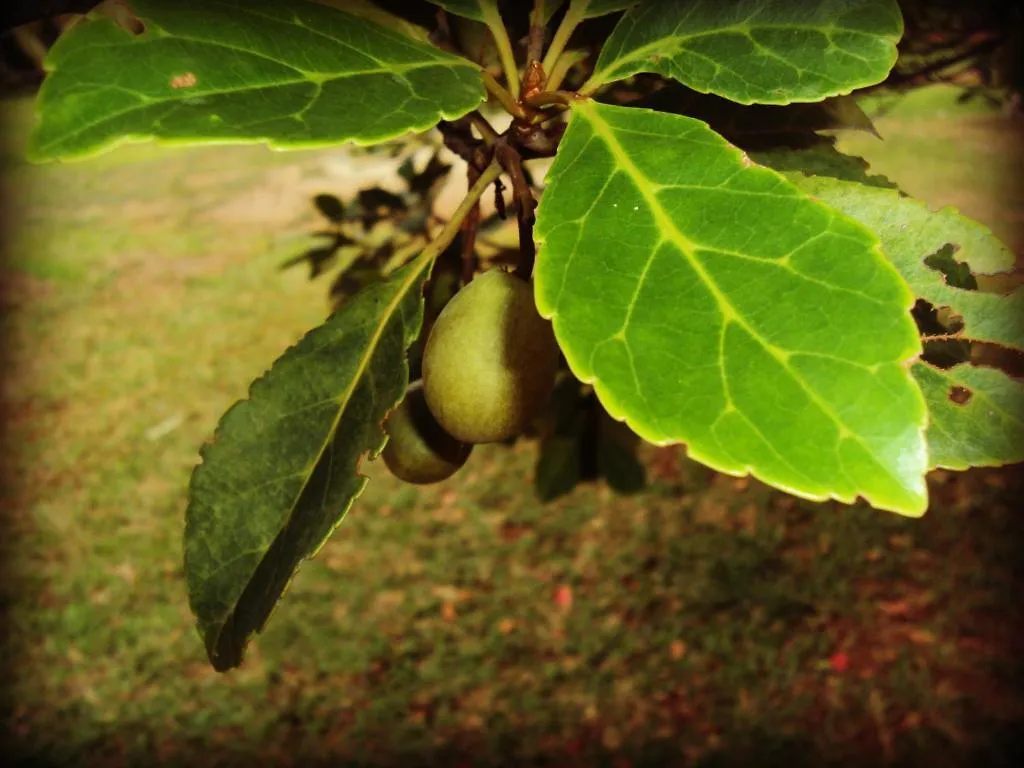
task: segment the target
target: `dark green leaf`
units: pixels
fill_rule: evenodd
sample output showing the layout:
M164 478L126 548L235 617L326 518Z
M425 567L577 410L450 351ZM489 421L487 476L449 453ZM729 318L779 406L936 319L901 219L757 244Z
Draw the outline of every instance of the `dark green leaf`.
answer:
M538 210L536 232L540 245L535 276L538 308L553 321L558 340L576 377L592 384L608 412L654 444L686 443L691 457L723 472L753 475L807 498L852 501L860 494L876 507L919 516L926 507L925 403L906 366L922 349L910 311L914 298L867 228L808 197L777 173L757 166L698 121L679 116L581 101L574 108Z
M868 185L896 189L897 185L882 175L870 174L868 163L861 158L845 154L836 150L833 142L824 139L816 144L798 149L776 149L761 151L750 151L749 155L755 162L785 174L791 173L836 178Z
M190 602L213 667L222 671L239 665L250 635L261 630L301 562L316 553L362 491L367 479L359 473L360 461L378 454L385 440L381 425L387 413L402 399L407 382L406 351L418 333L422 316L422 287L430 262L418 258L385 281L371 286L281 356L265 375L252 384L248 398L226 411L191 478L185 537L185 566Z
M582 0L581 5L585 5L584 18L593 18L613 13L624 10L635 4L643 0Z
M605 84L642 72L659 73L700 91L714 93L740 103L784 104L819 100L883 81L897 59L896 44L902 34L902 19L896 0L819 0L810 3L787 0L647 0L627 11L602 49L593 75L582 90L590 93Z
M36 161L86 156L127 140L154 138L178 143L263 141L278 149L329 145L349 140L362 144L378 143L412 131L424 131L442 118L453 119L475 108L485 97L478 68L472 63L369 20L305 0L134 0L133 5L147 30L136 37L101 16L79 23L57 41L46 61L48 75L38 97L40 119L31 138L29 156Z
M497 0L428 0L433 4L442 7L447 11L462 17L485 23L496 18L500 23L500 17ZM525 6L524 13L529 9Z
M572 491L581 479L580 458L580 442L578 435L555 435L541 442L534 477L534 484L537 497L544 502L551 501Z
M597 459L599 471L613 490L625 496L642 491L646 484L646 472L644 466L639 460L636 453L636 445L625 436L617 434L618 423L613 421L608 416L603 419L600 439L597 448Z
M719 96L699 92L671 81L653 93L629 105L684 115L704 121L716 132L738 147L748 151L764 147L802 147L819 145L824 139L816 132L824 130L863 130L877 135L873 124L851 96L837 96L820 102L785 105L742 105Z

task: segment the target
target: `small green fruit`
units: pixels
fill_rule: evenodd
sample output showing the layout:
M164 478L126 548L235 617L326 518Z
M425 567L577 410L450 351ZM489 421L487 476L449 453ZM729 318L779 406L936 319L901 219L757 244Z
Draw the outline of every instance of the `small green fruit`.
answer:
M446 306L437 319L428 337L422 364L424 392L428 406L440 425L450 434L466 443L483 443L503 441L518 435L547 402L553 387L559 359L559 349L550 323L542 318L536 310L531 283L498 268L479 276L460 291Z
M405 482L416 484L431 484L447 479L465 464L473 446L460 442L445 432L432 415L426 403L422 387L414 384L399 406L389 414L383 427L389 438L381 455L385 464L394 475Z

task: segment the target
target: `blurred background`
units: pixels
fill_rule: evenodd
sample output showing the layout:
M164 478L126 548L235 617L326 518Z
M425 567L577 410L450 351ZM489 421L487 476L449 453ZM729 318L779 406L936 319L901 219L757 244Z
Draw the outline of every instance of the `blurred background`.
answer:
M175 148L136 143L73 165L32 166L23 157L45 50L77 16L65 15L19 25L1 36L0 173L4 240L0 282L2 409L0 576L3 753L26 765L603 765L969 766L1021 764L1017 733L1024 727L1021 468L933 474L928 515L917 521L855 505L805 503L748 480L717 475L672 449L642 448L648 486L629 496L594 482L543 505L532 487L536 445L480 446L463 472L435 488L406 487L370 463L370 487L317 558L305 565L239 671L213 673L191 620L183 579L181 542L188 477L220 416L277 356L330 311L326 287L302 268L281 268L304 251L323 220L312 199L327 194L347 202L368 185L399 191L393 154L340 149L275 153L258 146ZM887 83L859 95L882 139L863 133L841 134L839 144L935 207L949 204L990 227L1020 256L1024 251L1024 123L1020 103L1020 18L992 3L908 3L900 63ZM465 176L453 159L453 195Z

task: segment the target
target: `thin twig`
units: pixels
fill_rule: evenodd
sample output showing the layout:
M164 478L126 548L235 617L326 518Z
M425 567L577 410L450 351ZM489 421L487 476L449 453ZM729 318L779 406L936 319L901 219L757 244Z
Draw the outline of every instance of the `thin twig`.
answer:
M551 104L545 111L534 114L530 121L530 125L534 127L540 126L547 122L564 114L568 107L567 105L555 104Z
M435 258L448 247L462 228L462 223L477 203L484 192L502 174L502 165L495 159L481 172L461 202L436 237L427 244L419 258Z
M480 132L482 139L487 146L492 146L499 139L499 135L486 118L479 112L479 111L475 110L466 116L472 124Z
M533 7L530 16L530 24L527 53L527 62L535 61L539 62L543 54L543 50L546 25L544 21L546 0L534 0Z
M507 219L507 215L503 191L504 193L504 185L499 178L495 183L495 205L496 211L500 219L503 221Z
M517 212L520 254L515 273L524 279L529 279L532 273L535 260L535 246L533 238L533 227L536 202L522 169L522 159L519 153L505 141L495 146L495 160L499 162L508 175L512 185L513 195L517 205Z
M537 126L528 126L524 128L514 127L515 135L515 143L523 160L545 157L551 157L555 155L560 141L568 125L564 122L547 129L541 129Z
M464 117L454 121L439 121L437 126L443 137L445 147L466 162L471 166L478 162L477 150L479 149L481 142L473 136L470 127L470 121Z
M523 107L517 102L516 98L510 91L505 89L488 71L482 70L482 79L486 89L492 95L500 102L506 111L514 117L520 119L527 119L527 114ZM518 90L518 81L516 81L516 86Z

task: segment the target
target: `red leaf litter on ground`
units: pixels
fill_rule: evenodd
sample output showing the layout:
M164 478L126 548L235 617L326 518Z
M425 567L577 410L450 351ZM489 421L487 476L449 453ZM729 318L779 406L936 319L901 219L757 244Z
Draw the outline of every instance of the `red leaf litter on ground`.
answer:
M573 599L573 595L571 587L567 585L559 585L555 590L553 599L556 606L565 611L571 610Z
M829 659L829 663L832 670L842 673L849 667L849 656L844 652L835 652Z

